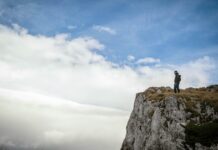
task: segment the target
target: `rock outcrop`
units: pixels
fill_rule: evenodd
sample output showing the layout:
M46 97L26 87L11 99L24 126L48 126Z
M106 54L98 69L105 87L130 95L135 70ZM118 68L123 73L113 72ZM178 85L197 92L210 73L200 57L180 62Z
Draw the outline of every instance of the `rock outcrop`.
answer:
M218 85L214 85L206 88L190 88L183 90L178 94L174 94L172 89L168 87L152 87L148 89L144 92L136 94L136 97L133 110L130 117L126 128L127 132L121 148L121 150L218 150Z

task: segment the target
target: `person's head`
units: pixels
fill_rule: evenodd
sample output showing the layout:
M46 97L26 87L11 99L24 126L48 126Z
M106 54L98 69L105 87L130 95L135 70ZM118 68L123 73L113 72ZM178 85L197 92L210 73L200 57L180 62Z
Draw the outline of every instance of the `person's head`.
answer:
M175 69L174 74L178 74L178 70L177 72Z

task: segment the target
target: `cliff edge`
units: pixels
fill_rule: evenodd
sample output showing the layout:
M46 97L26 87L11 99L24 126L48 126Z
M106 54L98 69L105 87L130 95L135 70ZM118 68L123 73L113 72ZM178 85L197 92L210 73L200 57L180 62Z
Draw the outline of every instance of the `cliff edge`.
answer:
M122 145L121 150L218 150L218 85L214 85L204 88L188 88L182 91L178 94L174 94L172 89L168 87L152 87L141 93L136 94L136 96L133 110L130 116L126 129L126 136L124 140Z

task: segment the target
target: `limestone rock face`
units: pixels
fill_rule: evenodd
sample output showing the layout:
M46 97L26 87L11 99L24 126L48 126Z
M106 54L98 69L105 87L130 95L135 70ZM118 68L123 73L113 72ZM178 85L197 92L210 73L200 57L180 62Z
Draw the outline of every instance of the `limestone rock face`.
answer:
M180 94L174 94L171 88L167 87L167 88L162 87L160 88L153 87L148 89L144 92L136 94L136 97L133 110L129 119L126 129L126 136L124 140L122 145L121 150L193 150L218 150L218 145L216 139L214 142L202 141L205 135L201 135L206 131L201 131L209 125L213 125L214 130L218 129L218 123L216 123L218 116L217 110L218 98L216 86L213 89L209 88L201 88L197 89L191 88L184 90L182 90ZM199 136L202 139L198 139L198 134L195 138L190 131L195 131L196 128L196 135L200 130ZM212 133L206 132L206 136L215 136L218 134ZM218 139L218 136L214 138Z

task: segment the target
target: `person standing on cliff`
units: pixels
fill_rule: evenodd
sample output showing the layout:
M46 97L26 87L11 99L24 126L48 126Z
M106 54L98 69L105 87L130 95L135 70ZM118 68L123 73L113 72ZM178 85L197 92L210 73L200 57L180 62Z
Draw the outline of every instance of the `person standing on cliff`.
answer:
M179 85L181 80L181 75L178 75L180 74L176 71L174 71L175 76L174 83L174 92L177 93L177 92L180 93Z

